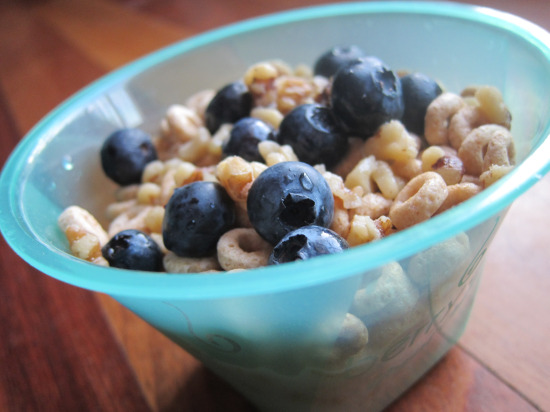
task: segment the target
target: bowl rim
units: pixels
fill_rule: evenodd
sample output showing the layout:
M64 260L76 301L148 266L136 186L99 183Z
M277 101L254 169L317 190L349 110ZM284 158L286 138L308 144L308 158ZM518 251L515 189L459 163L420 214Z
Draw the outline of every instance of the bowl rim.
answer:
M236 297L278 292L335 282L357 273L357 261L369 261L361 267L363 272L392 261L397 261L473 227L500 212L543 177L550 169L550 122L546 124L537 147L533 149L528 162L521 162L506 176L469 201L427 221L374 243L355 247L345 251L346 260L339 255L329 255L306 261L289 263L284 266L272 266L230 273L190 274L160 274L101 267L72 256L66 251L60 260L60 250L37 239L21 211L19 189L28 163L67 120L77 107L93 100L111 87L171 58L224 38L266 27L271 27L298 21L354 14L407 13L449 17L497 27L515 34L536 47L550 61L550 34L544 29L518 16L486 7L453 3L403 2L367 2L341 3L299 8L248 19L199 34L167 46L125 65L103 76L74 94L55 108L33 127L15 148L5 164L0 179L0 191L8 195L0 197L0 229L9 246L30 265L50 276L69 284L119 297L137 297L149 299L186 300ZM329 273L325 267L338 267L338 273ZM466 206L471 213L462 213Z

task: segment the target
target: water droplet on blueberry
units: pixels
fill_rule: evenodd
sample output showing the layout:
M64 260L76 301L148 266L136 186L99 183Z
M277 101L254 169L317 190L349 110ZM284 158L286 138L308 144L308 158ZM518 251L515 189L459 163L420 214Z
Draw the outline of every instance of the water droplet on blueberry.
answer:
M302 187L304 189L308 191L311 191L313 188L313 183L307 174L304 173L300 175L299 180Z

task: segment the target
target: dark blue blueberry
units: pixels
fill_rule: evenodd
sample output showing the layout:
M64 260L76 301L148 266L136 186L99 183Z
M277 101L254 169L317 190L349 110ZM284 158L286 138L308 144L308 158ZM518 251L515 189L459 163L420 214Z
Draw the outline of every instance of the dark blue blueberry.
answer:
M167 249L182 257L202 257L210 255L215 251L217 242L221 235L234 226L235 218L234 203L220 184L206 181L197 181L176 189L165 207L165 214L162 227L164 243Z
M134 270L149 271L161 271L163 268L163 254L157 243L149 236L145 233L138 230L130 229L119 232L114 236L102 247L102 255L109 263L111 267Z
M249 115L252 108L253 101L252 96L244 83L239 81L228 84L220 89L209 103L205 112L205 122L208 129L212 134L216 132L221 125L225 123L233 123L242 118Z
M404 102L404 113L402 118L402 122L409 131L421 136L424 134L425 115L429 104L438 96L443 92L440 86L431 78L421 73L412 73L401 78L402 91Z
M358 46L353 45L349 46L337 46L329 50L318 58L314 65L314 74L324 76L328 78L332 76L341 68L360 58L365 56L365 53Z
M331 103L333 111L338 120L347 131L359 137L366 138L373 135L382 124L392 119L401 119L404 109L403 99L400 79L395 73L377 59L373 58L365 58L346 68L341 69L334 77L331 92Z
M268 263L270 265L286 263L301 260L306 260L317 256L342 252L344 250L350 248L345 239L333 231L324 227L314 225L310 225L295 230L286 234L274 248L269 258Z
M334 199L328 183L318 171L306 163L293 161L278 163L266 169L254 181L248 193L247 205L249 220L257 232L266 240L274 245L285 235L289 232L306 225L316 225L327 227L331 224L334 211Z
M115 182L123 186L141 182L141 178L144 168L148 163L157 159L157 153L150 136L142 130L133 128L124 128L116 131L109 135L104 142L100 151L101 161L102 167L106 175Z
M250 117L246 117L237 121L231 130L229 139L223 147L223 156L229 156L234 155L239 156L248 161L253 161L264 162L263 157L259 154L258 145L262 141L275 139L275 131L273 127L260 119Z
M313 104L305 104L295 108L284 117L280 125L277 140L281 144L290 145L293 149L299 160L312 165L324 163L328 169L341 160L347 152L348 146L348 137L339 127L330 109L324 106Z

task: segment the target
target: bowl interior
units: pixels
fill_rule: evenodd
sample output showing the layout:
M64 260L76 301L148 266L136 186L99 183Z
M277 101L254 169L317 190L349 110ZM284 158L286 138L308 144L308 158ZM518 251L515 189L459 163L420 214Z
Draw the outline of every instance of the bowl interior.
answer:
M6 164L1 180L2 191L9 194L0 203L2 232L11 246L30 263L46 273L82 287L114 293L150 296L174 293L174 285L185 285L190 294L243 293L259 293L263 290L325 280L370 269L391 260L405 257L472 226L502 209L537 180L550 166L541 154L550 131L550 37L547 32L519 18L484 8L432 3L388 3L342 4L298 10L255 19L207 33L160 50L101 79L77 94L55 110L29 133ZM500 89L513 115L512 130L516 144L518 166L511 174L476 198L456 208L448 217L440 217L371 245L350 250L345 259L331 256L303 264L301 280L291 276L289 268L267 268L235 275L231 283L208 276L166 277L143 273L122 273L118 270L99 268L69 256L66 239L57 227L57 217L65 207L75 203L89 210L104 223L104 210L116 188L102 173L97 153L105 136L121 126L139 126L155 134L166 108L171 104L184 102L191 94L207 88L216 89L240 77L250 64L267 59L281 59L293 65L304 63L312 66L317 57L331 46L353 43L384 60L392 68L423 72L439 80L448 91L458 92L471 84L492 84Z

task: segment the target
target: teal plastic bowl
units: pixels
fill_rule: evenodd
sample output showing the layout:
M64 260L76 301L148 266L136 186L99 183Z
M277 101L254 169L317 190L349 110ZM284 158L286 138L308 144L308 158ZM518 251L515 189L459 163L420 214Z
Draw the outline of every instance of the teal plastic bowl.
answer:
M490 9L446 3L387 2L340 4L296 10L262 17L212 31L162 49L108 75L80 91L49 114L21 141L3 168L0 180L0 228L7 242L27 262L45 274L75 286L109 294L190 352L264 411L380 410L401 394L445 354L463 332L476 292L486 251L509 205L550 169L550 33L518 17ZM492 84L500 89L513 115L512 127L517 153L517 168L474 198L430 220L379 241L338 254L302 262L233 273L173 275L127 271L96 266L71 256L65 236L57 227L57 217L65 207L76 203L101 217L115 187L102 174L97 153L106 134L122 126L138 126L155 133L167 107L205 88L217 88L242 76L247 67L258 61L275 58L294 64L312 64L317 56L336 44L356 44L385 61L391 68L421 71L441 81L449 91L458 92L470 84ZM355 322L349 322L349 312L368 327L369 339L358 337Z

